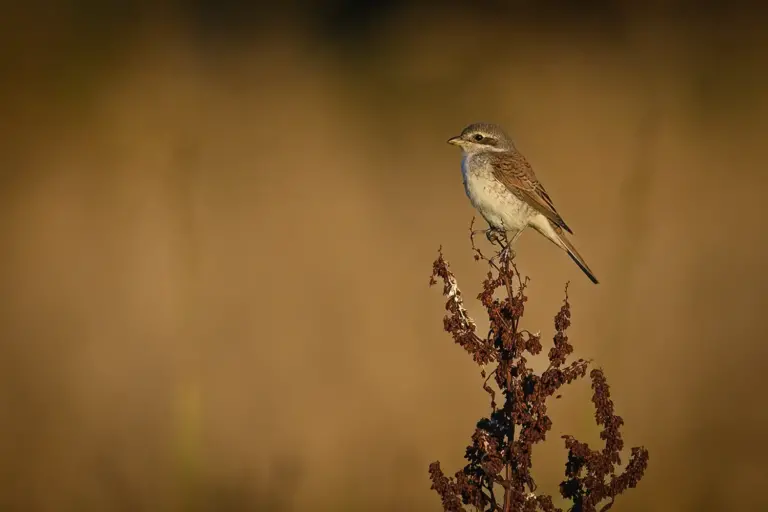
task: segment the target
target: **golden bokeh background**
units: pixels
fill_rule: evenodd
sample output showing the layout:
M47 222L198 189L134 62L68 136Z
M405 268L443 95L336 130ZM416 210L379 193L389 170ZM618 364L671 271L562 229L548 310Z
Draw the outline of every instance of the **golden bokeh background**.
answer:
M567 280L573 309L571 336L578 357L592 357L607 373L627 444L650 449L650 467L639 487L620 497L614 511L753 510L767 508L764 433L768 427L765 326L760 314L768 304L766 214L768 101L762 17L741 9L594 0L567 12L561 2L447 2L438 9L423 2L289 2L272 6L198 0L194 3L124 2L121 10L94 2L30 2L7 7L0 21L0 376L0 511L440 510L439 499L429 488L427 465L438 458L450 474L462 467L464 447L488 404L475 366L442 330L443 298L426 281L441 243L468 300L478 293L485 269L472 259L466 234L473 211L462 190L458 151L444 142L471 121L497 121L512 133L575 233L574 242L602 282L594 287L564 253L533 233L520 238L517 264L532 278L525 324L549 338ZM540 488L556 496L565 461L562 433L598 443L587 381L569 387L551 409L555 428L533 457ZM478 319L483 311L470 299L469 309Z

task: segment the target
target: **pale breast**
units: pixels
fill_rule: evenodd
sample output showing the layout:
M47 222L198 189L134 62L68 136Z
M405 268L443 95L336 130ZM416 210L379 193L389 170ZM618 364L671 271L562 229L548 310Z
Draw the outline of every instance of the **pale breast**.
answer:
M519 230L524 229L532 218L535 212L532 208L512 194L503 184L494 178L489 165L479 159L465 156L462 161L462 173L466 193L472 204L492 226L509 230Z

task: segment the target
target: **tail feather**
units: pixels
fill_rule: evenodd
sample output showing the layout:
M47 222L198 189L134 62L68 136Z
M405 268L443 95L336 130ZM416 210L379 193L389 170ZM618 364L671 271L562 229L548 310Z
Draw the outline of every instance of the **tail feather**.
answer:
M563 232L558 226L554 226L554 230L556 234L556 240L552 240L567 252L570 257L594 284L599 284L597 279L583 258Z
M571 244L571 247L566 249L566 251L570 257L579 267L591 281L595 284L599 283L597 279L591 270L583 259Z

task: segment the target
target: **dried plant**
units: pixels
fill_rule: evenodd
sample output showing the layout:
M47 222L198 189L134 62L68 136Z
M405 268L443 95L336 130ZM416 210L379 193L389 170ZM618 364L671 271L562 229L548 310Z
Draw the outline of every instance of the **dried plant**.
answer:
M489 260L475 245L474 232L470 225L470 237L475 259L487 262L489 270L478 298L485 308L489 319L488 335L484 337L477 335L477 326L464 307L461 291L440 249L430 281L431 286L441 279L444 285L443 294L447 298L444 328L481 368L484 390L490 397L491 415L479 421L465 455L468 462L452 479L443 473L438 461L428 467L433 488L441 497L444 510L453 512L466 510L465 505L484 511L562 511L554 505L552 496L536 493L536 485L531 474L533 445L544 440L553 423L547 414L547 400L555 395L563 385L586 376L590 362L581 358L566 364L573 350L566 334L571 316L566 284L564 302L554 319L555 330L554 343L548 353L549 367L539 375L527 366L529 357L542 352L541 336L519 327L527 299L525 292L529 280L521 278L510 251L502 250ZM615 414L606 379L601 369L591 369L591 375L596 423L603 428L600 436L605 444L601 450L596 450L570 436L563 436L568 454L565 470L565 479L560 485L560 494L573 503L570 510L576 512L606 511L611 508L617 495L636 486L646 470L649 454L644 447L632 448L629 460L622 473L617 474L623 442L620 430L624 420ZM496 232L490 241L506 247L506 237ZM488 383L492 377L501 395L501 401L497 403L497 391Z

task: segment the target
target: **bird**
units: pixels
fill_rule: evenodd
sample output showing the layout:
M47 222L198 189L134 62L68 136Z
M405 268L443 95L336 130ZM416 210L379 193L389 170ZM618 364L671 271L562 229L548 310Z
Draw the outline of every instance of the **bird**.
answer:
M525 157L519 152L512 140L499 125L487 123L474 123L465 127L458 136L451 137L447 142L462 149L461 168L465 192L474 208L484 217L490 228L486 234L494 231L512 234L506 247L511 246L527 227L531 227L566 252L593 283L598 284L598 279L565 234L574 234L556 209L552 200Z

